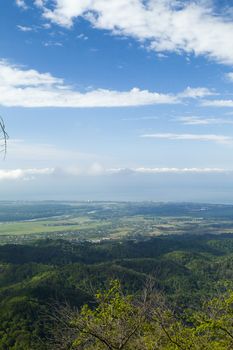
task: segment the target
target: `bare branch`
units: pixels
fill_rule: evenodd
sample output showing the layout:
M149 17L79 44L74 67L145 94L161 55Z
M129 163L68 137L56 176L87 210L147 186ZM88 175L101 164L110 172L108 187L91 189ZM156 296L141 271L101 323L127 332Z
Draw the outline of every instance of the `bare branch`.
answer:
M5 160L6 155L7 151L7 141L9 138L8 134L7 134L4 121L2 117L0 115L0 142L1 140L0 145L0 153L2 153L4 154L3 159Z

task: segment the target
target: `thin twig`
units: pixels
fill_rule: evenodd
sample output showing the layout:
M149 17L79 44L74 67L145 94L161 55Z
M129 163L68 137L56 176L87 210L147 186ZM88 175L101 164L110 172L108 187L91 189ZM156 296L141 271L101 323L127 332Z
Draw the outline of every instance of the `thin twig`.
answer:
M9 138L8 134L7 134L4 121L2 117L0 115L0 141L3 141L3 147L2 145L0 146L4 148L0 150L0 152L4 153L3 159L5 160L7 151L7 141Z

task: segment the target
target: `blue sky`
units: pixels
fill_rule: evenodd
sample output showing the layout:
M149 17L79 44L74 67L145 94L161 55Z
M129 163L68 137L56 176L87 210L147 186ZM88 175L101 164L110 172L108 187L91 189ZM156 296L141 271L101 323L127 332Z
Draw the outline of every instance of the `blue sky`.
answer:
M10 0L1 4L0 19L0 111L10 136L6 160L0 162L0 189L2 199L67 199L189 201L233 203L233 191L233 9L227 1L201 0L192 1L160 0L53 0Z

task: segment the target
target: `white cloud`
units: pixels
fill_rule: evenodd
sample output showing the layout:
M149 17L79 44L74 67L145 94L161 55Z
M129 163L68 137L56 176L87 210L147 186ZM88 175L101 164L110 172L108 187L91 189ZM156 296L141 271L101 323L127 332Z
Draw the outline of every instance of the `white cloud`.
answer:
M213 0L204 1L202 0L190 1L168 0L150 0L146 1L140 0L113 0L109 1L101 0L54 0L55 6L53 9L43 7L43 16L60 25L69 28L77 17L81 16L91 22L94 27L111 31L113 34L126 36L130 36L140 41L145 41L151 49L160 52L178 52L193 53L196 55L204 55L212 59L228 64L233 64L233 24L228 13L216 13Z
M145 117L134 117L122 118L123 121L137 121L152 120L158 120L158 117L156 116L147 116Z
M104 166L99 162L96 161L91 163L85 164L79 164L79 166L72 166L62 167L57 169L57 173L74 176L94 176L103 175L107 173L108 172Z
M93 163L93 165L88 168L82 169L75 167L63 168L59 170L59 173L72 176L78 176L82 175L89 176L102 176L120 174L126 175L135 174L161 174L165 173L176 174L191 174L226 173L232 172L232 170L221 168L212 168L204 167L206 168L190 167L179 168L177 167L137 167L133 168L131 167L125 168L121 167L117 168L107 168L102 165L98 163Z
M177 173L184 174L192 173L196 174L201 173L201 174L206 173L222 173L229 172L229 170L221 168L195 168L197 167L189 168L180 168L172 167L152 168L148 168L143 167L139 168L118 168L108 169L107 172L111 174L129 173L150 174L172 173L171 174Z
M12 89L17 88L20 90L33 87L39 87L41 86L46 87L50 87L54 85L62 85L64 80L55 78L48 73L40 73L35 70L31 69L27 70L21 68L17 66L11 65L4 60L0 60L0 89L12 88Z
M96 162L92 164L91 165L89 168L87 173L90 175L100 175L104 173L104 168L100 163Z
M33 28L28 26L18 25L17 24L17 28L21 31L24 32L28 32L33 31Z
M182 124L187 125L208 125L225 124L233 124L233 120L232 119L220 118L211 118L192 116L183 116L185 117L180 117L175 120L177 120L181 122Z
M49 42L45 42L42 44L46 47L48 47L55 46L61 47L64 45L60 42L52 41L47 41Z
M203 100L201 103L202 106L211 107L228 107L232 108L233 106L233 100L230 99L226 100L220 99L218 100Z
M232 108L233 106L233 100L203 100L201 103L202 106L207 107L227 107Z
M86 40L84 41L88 40L88 38L85 34L81 33L82 34L77 35L77 39Z
M53 176L57 177L70 176L74 177L85 176L104 176L118 174L150 174L154 175L159 174L195 174L228 173L233 171L221 168L195 168L197 167L189 168L163 167L164 168L148 168L144 167L136 168L105 168L101 165L97 163L93 163L89 168L85 169L86 170L73 167L67 168L28 168L6 169L0 170L0 181L12 181L25 180L29 181L34 180L41 176Z
M232 82L233 82L233 72L230 72L226 74L226 76L228 79L229 80Z
M193 116L183 116L185 117L180 117L175 120L177 120L181 122L182 124L187 125L206 125L211 124L210 119L206 118L202 118Z
M43 25L42 23L42 28L46 29L50 29L51 28L51 24L49 23L44 23Z
M208 134L185 134L165 133L156 133L152 134L145 134L140 136L143 138L163 139L170 140L180 140L197 141L212 142L224 144L229 144L233 142L233 138L229 136L222 135Z
M4 60L0 60L0 105L10 107L14 106L29 107L116 107L137 106L159 104L173 104L180 103L183 98L198 97L208 96L211 92L205 88L199 88L195 89L189 88L182 93L176 95L153 92L146 90L141 90L138 88L134 88L128 91L118 91L103 89L98 89L85 92L80 92L69 86L64 83L63 79L54 77L49 73L41 73L32 69L24 69L18 66L12 65Z
M37 7L42 8L45 4L45 0L34 0L34 3Z
M179 97L184 98L202 98L208 96L215 95L217 94L204 87L200 87L196 88L187 87L183 92L179 94Z
M17 6L25 10L27 9L27 6L24 0L17 0L15 1Z
M33 180L36 176L45 175L50 175L54 173L54 169L52 168L43 168L39 169L35 168L30 168L32 169L18 169L4 170L0 170L0 181L5 180Z

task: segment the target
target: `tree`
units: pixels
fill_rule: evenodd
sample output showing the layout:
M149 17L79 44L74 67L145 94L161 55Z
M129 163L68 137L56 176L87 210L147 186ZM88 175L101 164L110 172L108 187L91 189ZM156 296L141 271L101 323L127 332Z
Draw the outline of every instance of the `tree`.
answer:
M85 305L79 310L73 310L67 306L60 308L54 317L57 327L52 341L54 349L71 350L224 350L233 348L233 293L227 296L216 298L206 304L201 311L188 313L184 313L178 317L166 304L164 297L154 289L150 281L144 289L142 295L136 296L125 295L122 290L119 281L113 280L109 289L102 292L97 293L95 303L92 307Z
M5 124L1 116L0 119L0 152L4 154L4 158L5 158L7 150L7 142L8 138L9 138L5 128Z
M153 289L153 280L148 280L141 296L137 296L125 295L122 290L119 281L115 280L111 282L109 289L96 294L95 307L84 305L80 311L74 310L67 306L63 307L56 311L54 339L52 340L54 349L93 350L145 350L168 349L185 349L178 341L178 331L180 324L175 324L172 312L166 307L164 297Z
M83 349L94 350L106 349L110 350L137 349L143 349L136 346L136 342L142 330L145 319L145 313L142 307L134 303L132 296L125 296L121 289L119 281L112 281L109 290L103 291L96 294L95 308L85 305L81 308L80 312L76 311L67 310L67 306L57 313L60 314L58 318L63 319L64 331L72 337L71 345L66 336L60 344L60 349L68 349L70 345L72 349ZM59 342L59 334L56 338Z

